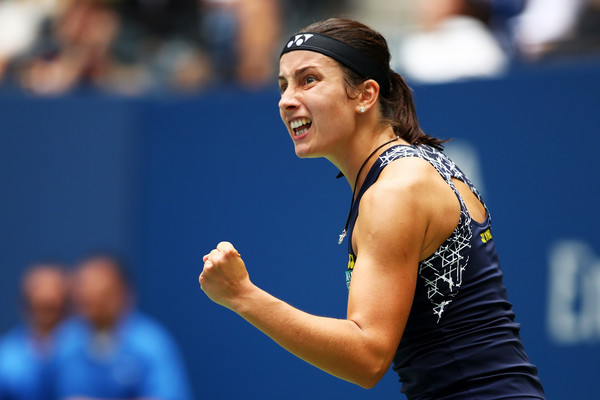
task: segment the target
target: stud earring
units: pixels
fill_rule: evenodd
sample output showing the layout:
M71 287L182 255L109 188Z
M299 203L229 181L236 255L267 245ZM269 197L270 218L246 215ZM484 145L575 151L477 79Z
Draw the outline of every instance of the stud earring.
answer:
M360 110L361 113L364 113L366 111L365 107L361 107Z

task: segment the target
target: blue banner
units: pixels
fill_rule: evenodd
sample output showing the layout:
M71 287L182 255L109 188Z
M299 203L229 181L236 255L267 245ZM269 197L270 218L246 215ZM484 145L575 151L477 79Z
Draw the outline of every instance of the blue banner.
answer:
M23 266L36 258L54 255L70 260L95 247L112 247L124 251L133 261L140 307L165 324L181 345L197 398L303 399L307 398L402 399L396 377L391 372L370 392L332 377L288 354L233 313L210 302L200 290L197 280L203 256L222 240L231 241L241 250L254 283L308 313L345 318L347 289L345 285L346 247L336 245L350 200L350 187L335 178L337 170L325 161L297 159L277 110L278 94L275 90L257 93L213 92L190 98L124 100L89 94L42 101L21 96L0 97L0 180L2 184L0 274L0 328L6 330L19 318L16 283ZM548 69L495 80L413 88L423 129L435 136L453 139L447 150L481 189L492 216L494 234L509 294L522 328L522 337L532 362L537 365L549 399L594 398L600 351L600 239L595 235L599 218L600 181L595 161L600 144L596 115L600 109L600 72L596 66Z

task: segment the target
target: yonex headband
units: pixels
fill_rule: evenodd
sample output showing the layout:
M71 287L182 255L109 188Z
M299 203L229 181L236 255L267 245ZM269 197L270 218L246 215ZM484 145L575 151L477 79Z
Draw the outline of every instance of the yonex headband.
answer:
M353 47L340 41L327 36L316 33L307 32L292 36L281 52L280 57L286 53L297 50L306 50L320 53L332 58L367 79L374 79L380 86L383 93L389 93L389 80L386 74L369 58Z

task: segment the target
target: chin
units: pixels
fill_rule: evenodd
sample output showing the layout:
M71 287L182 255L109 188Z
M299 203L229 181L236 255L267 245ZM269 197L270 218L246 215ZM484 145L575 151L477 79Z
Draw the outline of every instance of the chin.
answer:
M318 158L322 156L321 154L312 149L310 149L300 145L295 147L295 152L297 156L298 157L303 159L306 158Z

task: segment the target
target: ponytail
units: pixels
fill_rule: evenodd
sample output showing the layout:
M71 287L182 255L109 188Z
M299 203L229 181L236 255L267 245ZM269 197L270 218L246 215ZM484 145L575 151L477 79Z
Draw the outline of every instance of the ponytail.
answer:
M396 134L410 144L422 144L429 145L439 150L443 150L443 143L449 141L436 138L424 133L420 126L418 119L411 89L408 86L400 75L389 68L390 80L390 89L389 93L381 93L380 102L383 116L392 126Z

